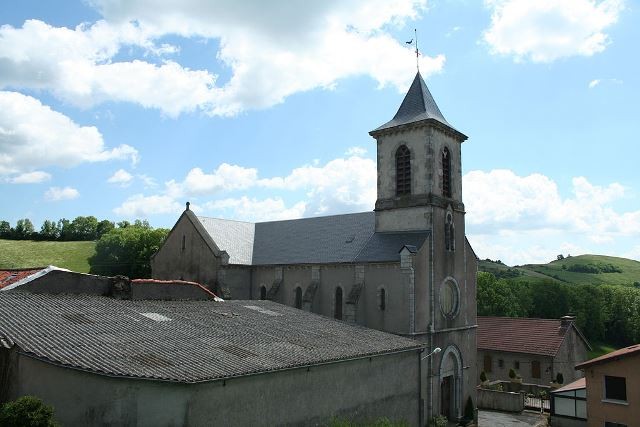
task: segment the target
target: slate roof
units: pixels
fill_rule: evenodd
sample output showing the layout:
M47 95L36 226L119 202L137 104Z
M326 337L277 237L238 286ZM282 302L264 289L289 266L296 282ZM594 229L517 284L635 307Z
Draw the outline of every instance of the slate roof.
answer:
M23 354L59 365L110 376L133 377L191 383L227 378L356 358L361 358L393 352L417 350L422 346L416 341L375 330L348 324L268 301L172 301L120 300L99 296L77 295L55 295L0 292L0 342L6 347L15 344Z
M576 370L580 369L584 369L597 364L600 364L609 362L627 357L631 355L640 355L640 344L630 346L608 353L604 355L584 362L575 366Z
M226 251L230 256L230 264L252 265L309 264L399 261L399 251L405 245L421 247L429 232L375 233L375 211L360 213L257 223L250 223L203 217L197 217L219 248Z
M393 119L372 131L373 133L398 126L430 119L434 120L459 133L456 129L447 122L437 105L420 73L418 71L402 103ZM461 134L465 139L467 137Z
M477 343L478 350L500 351L532 354L555 357L568 331L573 328L589 347L588 343L572 322L570 328L562 325L562 321L557 319L516 318L504 317L488 317L478 316Z

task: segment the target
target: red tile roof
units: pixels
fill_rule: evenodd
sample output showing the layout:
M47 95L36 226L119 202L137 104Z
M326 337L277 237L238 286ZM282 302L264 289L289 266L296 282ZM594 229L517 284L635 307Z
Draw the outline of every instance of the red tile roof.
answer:
M614 361L626 357L630 355L640 355L640 344L636 344L631 346L614 351L604 355L584 362L575 366L575 370L584 369L594 365Z
M195 286L213 298L219 298L218 296L202 285L196 282L187 281L181 280L170 280L148 279L135 279L131 280L132 285L141 284L139 285L146 284L158 284L181 285L186 285Z
M501 351L534 354L546 356L556 356L569 328L562 326L562 321L557 319L514 318L504 317L486 317L478 316L477 345L479 350ZM577 334L584 339L574 324Z
M0 270L0 289L10 285L36 273L44 269L44 267L40 268L16 269Z
M557 389L552 391L552 393L563 392L586 388L586 379L583 377L575 381Z

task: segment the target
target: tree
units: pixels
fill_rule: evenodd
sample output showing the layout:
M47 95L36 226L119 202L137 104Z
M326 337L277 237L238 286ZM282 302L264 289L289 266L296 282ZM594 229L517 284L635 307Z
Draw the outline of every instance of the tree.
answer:
M12 231L10 224L8 221L4 220L0 221L0 238L6 239L11 237Z
M53 427L58 425L53 418L53 407L44 404L41 400L33 396L24 396L0 406L0 426L31 427Z
M78 216L71 222L70 226L70 230L69 234L72 240L78 240L82 241L95 240L97 237L97 232L98 222L96 217L92 216Z
M49 220L45 220L43 223L39 234L39 238L43 240L58 240L60 237L61 231L58 225L55 221Z
M27 240L33 237L34 231L34 227L32 222L27 218L17 220L16 226L13 231L14 238L18 240Z
M116 225L112 222L108 220L103 220L98 223L96 231L97 237L98 239L108 232L114 229Z
M59 239L65 241L72 240L70 225L70 221L65 218L61 218L58 222L57 226L60 231L60 235Z
M145 278L151 276L150 257L157 251L170 230L165 229L154 229L149 226L141 226L132 225L122 228L116 228L103 235L97 242L95 255L89 259L91 273L110 276L117 275L123 275L133 278Z

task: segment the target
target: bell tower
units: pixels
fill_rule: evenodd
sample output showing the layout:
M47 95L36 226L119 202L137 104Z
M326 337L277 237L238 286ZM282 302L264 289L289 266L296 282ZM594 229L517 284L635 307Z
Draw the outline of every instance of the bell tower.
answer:
M461 143L468 138L448 123L440 111L419 72L418 71L401 105L393 119L369 133L377 142L377 199L375 207L377 232L396 232L433 229L434 209L439 210L465 212L462 200L461 173ZM450 217L451 224L456 222Z

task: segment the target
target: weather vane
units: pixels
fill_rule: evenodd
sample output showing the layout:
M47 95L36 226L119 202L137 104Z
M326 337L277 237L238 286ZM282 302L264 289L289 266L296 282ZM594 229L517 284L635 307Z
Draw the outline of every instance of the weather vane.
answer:
M418 44L417 29L414 28L414 39L410 39L412 40L406 42L406 44L410 45L414 44L413 43L415 39L415 44L416 64L417 70L419 73L419 53Z

